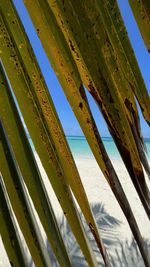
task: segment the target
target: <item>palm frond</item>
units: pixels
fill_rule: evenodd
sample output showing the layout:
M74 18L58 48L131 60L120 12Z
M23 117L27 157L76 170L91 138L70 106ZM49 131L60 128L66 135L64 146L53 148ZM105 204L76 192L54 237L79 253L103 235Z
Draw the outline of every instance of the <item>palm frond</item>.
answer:
M104 146L86 96L87 89L94 99L107 124L109 131L113 138L139 197L148 216L150 219L150 194L143 167L150 178L150 169L145 150L145 146L140 124L138 107L136 102L137 100L145 119L150 126L150 98L128 37L116 0L103 1L85 1L23 0L26 6L45 51L73 111L89 144L95 158L118 202L128 222L138 246L139 250L131 244L120 244L120 250L116 249L116 256L108 255L109 247L117 244L112 235L120 222L115 219L112 214L108 215L102 205L96 205L91 208L80 176L69 147L58 115L42 73L23 24L13 0L1 0L0 7L0 138L0 187L2 204L0 208L0 231L10 262L17 266L28 266L24 250L17 227L18 223L32 257L31 262L37 266L47 266L59 265L63 267L78 266L83 266L87 263L91 267L96 267L99 263L108 267L116 265L116 260L120 266L136 264L144 264L139 259L141 253L145 266L150 267L150 260L135 218L116 172ZM150 14L149 16L150 6L148 0L130 1L131 6L147 48L150 49ZM29 141L26 131L28 131L34 146L66 218L61 225L58 224L47 189L35 158L34 150ZM48 242L54 253L51 261L39 224L42 223ZM133 252L128 257L128 251L134 247ZM77 203L81 211L81 215L78 210Z
M135 1L131 0L129 2L136 20L141 33L146 46L148 51L150 52L150 29L149 31L150 23L150 5L148 0L142 0L134 2Z

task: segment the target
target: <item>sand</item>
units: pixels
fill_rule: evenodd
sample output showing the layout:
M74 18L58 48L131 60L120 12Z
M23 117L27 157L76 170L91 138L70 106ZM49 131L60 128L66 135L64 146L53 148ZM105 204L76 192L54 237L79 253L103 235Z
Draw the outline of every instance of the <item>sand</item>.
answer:
M85 189L87 194L90 205L103 204L107 213L120 221L120 225L118 229L120 234L119 238L122 240L127 239L131 240L132 236L131 232L125 217L111 190L100 169L98 165L95 160L96 159L90 158L74 158ZM140 201L125 167L121 161L122 160L117 160L113 159L112 162L114 166L119 178L127 197L130 203L134 214L141 232L144 238L150 238L150 224L145 212ZM51 201L54 206L54 210L57 217L62 217L62 212L60 206L51 188L47 182L47 179L45 178L46 183L50 193L50 197ZM147 177L147 183L150 189L150 183Z
M121 224L119 230L121 239L127 238L130 239L132 235L131 234L129 226L123 213L112 192L110 188L98 166L94 159L84 159L80 160L76 159L76 163L78 167L79 172L82 178L82 181L87 193L90 204L99 203L103 203L107 212L112 216L120 220ZM120 160L112 160L113 164L117 173L123 188L130 203L134 214L142 234L144 238L150 237L150 224L145 212L140 201L125 167ZM150 189L150 183L147 177L147 182Z
M98 166L94 158L74 158L78 169L89 200L90 205L96 205L103 206L107 214L115 219L119 220L119 223L115 229L115 231L112 231L113 238L117 238L121 243L125 243L127 240L130 242L132 238L132 234L129 227L125 217L118 204L110 188ZM150 224L140 201L134 188L127 172L121 160L117 160L113 159L113 164L115 168L124 190L131 205L134 214L143 237L144 239L150 238ZM41 171L46 184L46 189L47 187L50 197L50 199L55 211L56 217L60 219L62 216L62 211L58 202L48 181L44 171L40 164ZM8 263L4 262L1 256L0 263L0 267L9 267ZM147 177L147 182L150 189L150 183ZM111 251L111 247L109 247L110 252ZM113 245L112 249L114 249Z

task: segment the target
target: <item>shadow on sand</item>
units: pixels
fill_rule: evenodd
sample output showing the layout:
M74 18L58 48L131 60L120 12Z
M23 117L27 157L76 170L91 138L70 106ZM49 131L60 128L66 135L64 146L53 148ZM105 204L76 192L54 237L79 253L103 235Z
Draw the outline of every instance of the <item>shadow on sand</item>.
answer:
M102 238L105 245L107 249L109 254L112 267L144 267L144 264L134 238L131 242L126 241L122 244L118 237L119 235L119 226L121 223L120 221L107 213L105 209L103 204L96 204L92 206L92 210L94 214L99 230L100 228ZM83 255L69 227L64 216L59 222L59 223L63 238L65 241L66 246L69 252L73 266L74 267L87 267L87 263L86 263ZM85 222L83 217L81 214L81 218L84 224L93 249L95 253L100 267L104 267L103 261L91 234L88 227ZM48 241L47 243L48 250L52 261L53 267L57 267L58 265L56 261L55 257L51 250ZM145 240L145 245L149 254L150 254L150 240Z

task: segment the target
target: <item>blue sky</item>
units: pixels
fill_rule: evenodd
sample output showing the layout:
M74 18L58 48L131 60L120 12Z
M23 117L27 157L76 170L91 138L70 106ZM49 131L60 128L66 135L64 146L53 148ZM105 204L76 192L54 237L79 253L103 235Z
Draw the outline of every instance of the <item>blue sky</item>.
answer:
M68 103L54 72L51 67L44 52L39 40L36 35L34 28L26 11L23 5L22 0L14 0L14 2L22 19L28 35L31 42L34 50L37 57L42 71L54 102L60 119L62 123L66 135L83 135L82 131ZM147 87L150 93L150 55L147 51L139 32L136 23L134 19L127 0L117 0L120 7L122 15L124 19L130 39L138 61L141 71ZM101 136L110 136L108 131L105 123L98 109L90 95L88 94L89 103L92 109L93 114L96 120ZM145 122L140 114L142 128L144 137L150 138L150 129Z

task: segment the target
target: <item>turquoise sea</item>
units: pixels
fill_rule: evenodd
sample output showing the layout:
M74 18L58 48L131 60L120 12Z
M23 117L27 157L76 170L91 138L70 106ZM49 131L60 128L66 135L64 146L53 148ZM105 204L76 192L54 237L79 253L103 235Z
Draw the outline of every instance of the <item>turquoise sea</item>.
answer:
M90 148L84 136L66 136L67 140L68 143L72 153L75 158L94 158L94 157ZM102 140L108 154L111 159L121 159L120 155L114 142L112 138L110 137L102 137ZM150 138L145 138L147 139L144 139L147 150L147 154L149 161L150 159ZM34 146L29 136L30 143L34 150Z
M69 145L74 157L91 158L93 158L93 155L87 142L85 138L86 137L80 136L67 136L67 140L69 144ZM112 138L108 137L103 137L102 139L105 147L108 153L111 158L115 158L119 159L120 157L119 153ZM147 148L148 156L150 159L150 139L145 139L145 143Z

